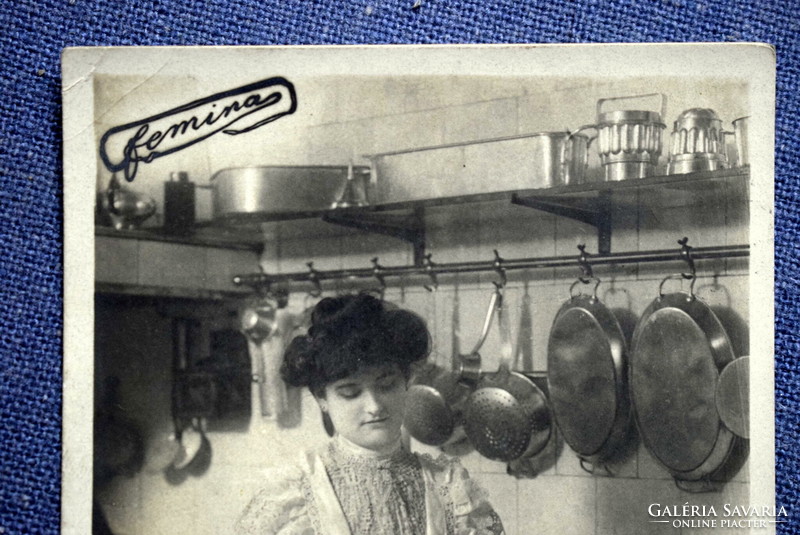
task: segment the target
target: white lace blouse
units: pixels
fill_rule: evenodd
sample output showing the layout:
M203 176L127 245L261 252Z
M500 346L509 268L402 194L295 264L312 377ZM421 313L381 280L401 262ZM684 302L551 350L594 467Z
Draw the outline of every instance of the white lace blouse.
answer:
M430 456L411 453L399 446L389 454L377 455L352 444L337 436L322 451L307 453L299 465L272 471L263 487L250 502L236 526L236 532L241 535L348 535L486 535L503 533L502 523L489 503L485 492L473 481L458 461L444 456L435 459Z

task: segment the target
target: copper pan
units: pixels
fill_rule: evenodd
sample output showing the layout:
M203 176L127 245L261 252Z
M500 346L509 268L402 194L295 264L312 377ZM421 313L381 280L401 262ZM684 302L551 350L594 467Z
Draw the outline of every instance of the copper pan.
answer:
M628 352L623 333L615 316L596 296L600 279L593 278L575 280L570 289L570 298L562 305L553 322L548 344L548 371L547 375L550 400L557 423L566 443L584 460L594 464L603 463L620 451L630 429L630 409L627 378ZM592 295L572 293L578 283L588 284L595 283Z
M637 324L633 337L629 379L636 422L644 444L653 456L679 481L710 481L722 469L736 445L737 439L720 421L715 401L716 389L721 371L735 358L732 346L723 326L710 307L694 295L695 275L671 275L660 282L658 295L645 311ZM667 280L679 277L691 280L690 292L663 294L663 285Z

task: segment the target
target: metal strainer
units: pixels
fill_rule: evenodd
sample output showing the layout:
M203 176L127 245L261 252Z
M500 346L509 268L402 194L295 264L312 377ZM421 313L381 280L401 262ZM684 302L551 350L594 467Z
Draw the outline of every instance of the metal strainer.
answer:
M465 410L465 431L476 450L486 457L495 460L507 462L518 458L526 451L530 438L530 423L518 400L504 388L492 387L482 387L471 395Z
M521 373L511 371L513 351L507 317L501 304L498 308L498 317L501 334L501 356L499 370L495 373L483 377L478 387L467 400L464 408L465 432L477 451L484 456L492 460L507 462L517 459L527 452L533 435L539 425L537 421L543 401L541 392L532 381Z

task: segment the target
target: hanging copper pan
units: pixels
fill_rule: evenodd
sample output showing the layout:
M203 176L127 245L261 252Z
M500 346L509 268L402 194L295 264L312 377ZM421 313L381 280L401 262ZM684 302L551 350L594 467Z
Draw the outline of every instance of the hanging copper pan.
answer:
M737 439L720 421L715 401L716 391L720 373L734 358L732 346L722 324L710 308L693 294L696 277L692 275L671 275L660 282L658 296L645 310L634 331L630 369L631 396L637 424L644 444L656 459L679 481L711 480L730 456ZM679 277L691 279L690 292L663 294L663 285L667 280Z
M557 424L566 443L584 460L597 465L613 457L627 437L630 426L630 410L627 379L627 346L620 326L614 315L597 297L598 278L577 279L570 288L570 299L563 304L555 317L548 342L548 368L547 376L550 400ZM580 283L588 284L595 281L593 295L573 294L574 288Z

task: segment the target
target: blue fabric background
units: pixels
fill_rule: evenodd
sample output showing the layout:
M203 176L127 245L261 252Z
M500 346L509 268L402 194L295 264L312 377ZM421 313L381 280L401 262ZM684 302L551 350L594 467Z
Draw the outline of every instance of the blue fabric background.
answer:
M60 50L69 45L187 45L519 42L758 41L776 45L778 58L776 165L776 396L777 500L789 509L792 522L779 526L779 533L800 532L800 450L798 446L798 336L795 327L798 305L798 211L796 206L798 165L798 31L800 27L799 2L691 0L642 1L552 0L542 2L462 0L423 0L421 7L412 10L413 0L288 1L264 2L258 0L158 1L117 2L93 0L21 0L0 5L2 64L0 111L0 401L0 533L58 533L59 525L61 396L62 228Z

